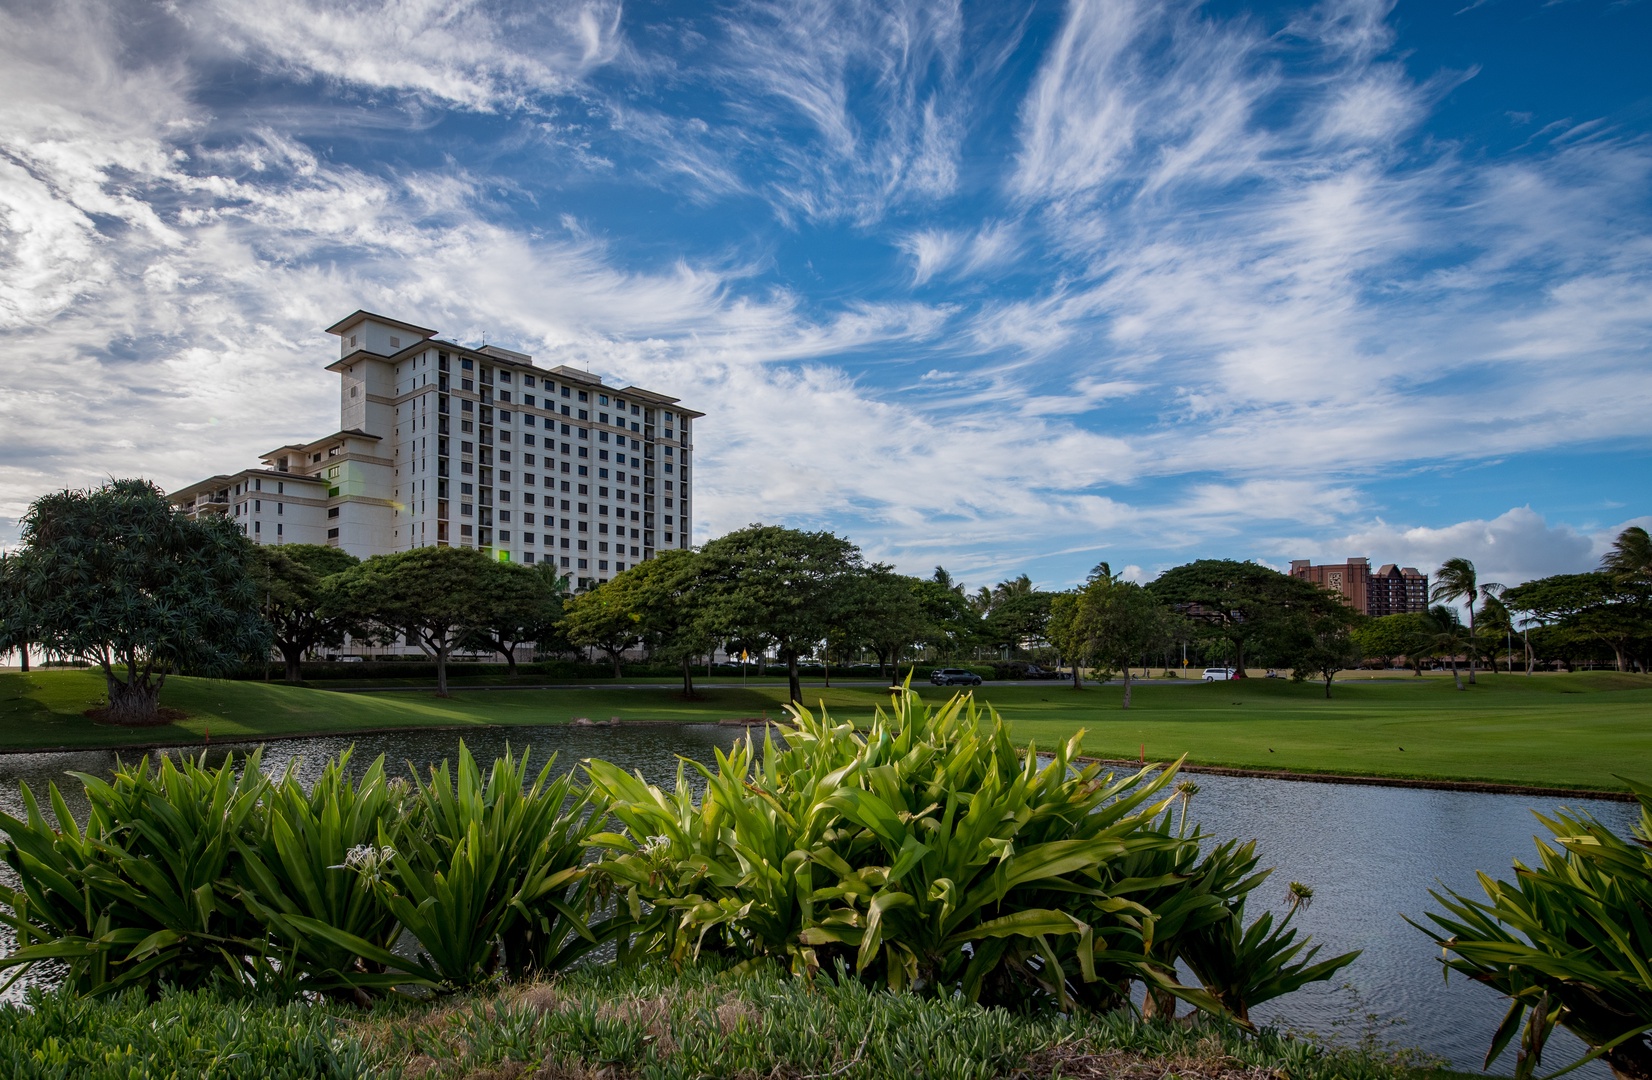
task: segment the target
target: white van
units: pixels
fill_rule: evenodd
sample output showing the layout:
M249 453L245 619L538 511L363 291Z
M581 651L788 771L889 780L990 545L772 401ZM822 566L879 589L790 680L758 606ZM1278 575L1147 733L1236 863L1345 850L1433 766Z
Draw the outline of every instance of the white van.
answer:
M1203 681L1209 682L1218 681L1225 681L1233 679L1235 673L1235 669L1227 668L1206 668L1203 673Z

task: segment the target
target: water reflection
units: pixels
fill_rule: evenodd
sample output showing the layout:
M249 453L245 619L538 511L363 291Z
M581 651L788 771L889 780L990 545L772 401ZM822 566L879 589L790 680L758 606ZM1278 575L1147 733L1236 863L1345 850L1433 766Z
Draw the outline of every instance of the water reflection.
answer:
M1498 995L1458 979L1443 985L1433 944L1401 919L1400 912L1419 918L1430 905L1428 890L1438 884L1477 894L1476 869L1504 876L1513 858L1530 859L1537 826L1530 811L1551 812L1562 805L1587 810L1615 829L1626 832L1636 815L1631 804L1200 775L1190 811L1211 837L1257 839L1265 864L1278 868L1252 904L1282 904L1287 883L1300 880L1316 889L1314 902L1295 922L1324 945L1323 957L1359 948L1364 954L1331 985L1314 986L1255 1010L1258 1020L1324 1034L1349 1033L1344 1021L1373 1012L1383 1021L1404 1021L1387 1036L1443 1057L1459 1068L1477 1069L1504 1008ZM467 732L464 737L480 761L489 761L507 748L530 751L536 765L555 753L559 771L589 757L602 757L659 783L672 783L680 755L705 762L743 736L741 729L708 724L577 728L572 726ZM263 768L276 773L294 762L300 778L313 779L327 760L353 745L358 771L383 752L391 775L404 775L409 765L420 771L457 751L458 732L427 732L285 740L265 744ZM0 809L21 815L20 779L43 797L47 783L56 779L77 816L86 813L78 782L63 783L66 771L108 776L117 758L108 751L0 756ZM1558 1032L1550 1047L1552 1065L1563 1064L1576 1044ZM1595 1062L1576 1075L1603 1080L1610 1073ZM252 746L214 746L210 762ZM1505 1058L1498 1071L1512 1071L1512 1058Z

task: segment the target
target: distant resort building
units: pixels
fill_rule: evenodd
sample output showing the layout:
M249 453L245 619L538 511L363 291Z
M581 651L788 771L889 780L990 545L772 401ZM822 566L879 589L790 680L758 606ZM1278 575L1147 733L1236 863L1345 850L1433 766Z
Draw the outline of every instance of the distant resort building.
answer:
M1365 557L1351 557L1344 564L1312 565L1310 560L1291 560L1289 575L1307 580L1340 594L1350 607L1369 616L1380 616L1427 611L1428 602L1428 577L1414 568L1385 564L1373 572Z
M616 387L587 372L563 366L538 368L530 356L493 346L473 348L437 338L434 330L358 310L326 330L340 340L340 357L326 368L340 375L341 415L338 430L324 437L283 446L262 455L262 466L213 476L171 494L172 503L190 514L226 514L259 544L307 543L337 546L360 558L427 545L474 547L503 561L554 564L579 584L599 583L664 549L690 547L692 495L691 424L704 414L681 407L677 398L633 386Z

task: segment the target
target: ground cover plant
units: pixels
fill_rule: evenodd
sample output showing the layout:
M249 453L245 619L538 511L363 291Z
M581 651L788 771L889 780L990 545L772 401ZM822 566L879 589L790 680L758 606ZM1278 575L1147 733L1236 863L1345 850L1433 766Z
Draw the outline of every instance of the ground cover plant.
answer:
M1425 1080L1416 1057L1369 1047L1326 1047L1266 1030L1251 1035L1230 1024L1144 1021L1128 1013L1040 1015L884 992L832 974L805 983L775 965L733 973L714 964L685 967L585 967L546 981L458 995L432 1005L385 1002L368 1011L331 1002L290 1003L208 989L87 999L67 992L32 992L25 1004L0 1004L0 1072L17 1080L126 1080L138 1076L209 1076L225 1080L523 1078L678 1078L726 1076L881 1078L1100 1077L1152 1080L1168 1075L1207 1080L1249 1080L1287 1076L1294 1080Z
M1172 759L1186 754L1191 764L1430 779L1465 779L1541 786L1625 790L1612 776L1626 758L1652 759L1652 730L1643 720L1652 703L1652 675L1594 672L1536 676L1488 674L1467 694L1453 691L1450 677L1356 677L1339 680L1336 699L1326 702L1317 689L1264 678L1212 684L1144 681L1135 687L1133 708L1121 711L1117 686L987 686L976 694L1006 711L1014 741L1054 745L1084 728L1088 753L1116 759ZM133 746L145 744L200 745L208 733L214 742L378 730L560 724L579 716L603 720L690 722L783 715L784 685L698 685L699 700L685 701L669 684L639 689L458 690L447 700L411 690L345 694L276 684L172 678L167 699L189 717L139 733L94 723L82 714L102 701L102 681L94 672L54 670L30 673L0 672L0 749ZM805 685L810 705L869 712L887 693L879 686ZM948 689L914 686L927 702L946 700Z
M1554 1027L1567 1028L1590 1048L1585 1060L1601 1056L1622 1080L1646 1080L1652 1076L1652 846L1652 787L1631 783L1642 813L1629 838L1619 836L1590 816L1561 812L1552 817L1536 815L1551 833L1550 841L1537 840L1538 858L1531 866L1517 862L1512 883L1480 874L1485 900L1450 892L1431 894L1444 910L1426 915L1431 926L1419 926L1441 946L1444 967L1495 989L1511 1000L1506 1017L1491 1039L1487 1065L1519 1037L1516 1077L1525 1080L1539 1068L1546 1043Z

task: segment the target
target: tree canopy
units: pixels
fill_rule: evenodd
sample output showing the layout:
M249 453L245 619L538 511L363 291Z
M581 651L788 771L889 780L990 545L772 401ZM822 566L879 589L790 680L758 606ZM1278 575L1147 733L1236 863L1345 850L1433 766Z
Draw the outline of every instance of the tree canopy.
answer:
M1231 646L1238 675L1243 675L1247 653L1257 649L1264 651L1289 639L1292 616L1317 611L1338 600L1313 583L1286 575L1256 563L1228 560L1198 560L1169 570L1145 588L1157 599L1192 621L1200 637L1224 641Z
M556 633L567 596L567 579L548 562L531 567L513 563L496 562L490 575L491 579L481 620L466 633L462 644L501 653L504 657L511 677L516 673L516 649L523 645L549 639Z
M1627 670L1631 651L1652 641L1652 583L1644 584L1632 577L1597 571L1592 573L1559 575L1534 580L1506 590L1500 599L1511 610L1527 614L1531 618L1601 642L1613 651L1618 670Z
M424 547L372 557L340 573L333 581L324 612L330 617L357 617L375 624L384 635L404 634L436 662L438 696L448 696L447 660L465 636L487 625L491 612L491 594L502 565L474 549L454 547Z
M301 660L313 648L340 646L351 631L363 629L363 622L350 611L325 612L330 578L358 564L358 559L341 549L321 545L293 544L276 546L254 546L251 550L250 572L276 649L283 657L286 681L302 681Z
M722 637L750 640L751 635L762 635L772 642L787 667L791 701L802 701L797 658L826 638L844 602L851 577L863 568L862 554L852 542L828 532L810 532L758 524L733 532L704 544L703 550L707 625Z
M108 717L119 723L144 724L160 722L159 697L169 671L219 675L269 650L268 631L258 612L258 594L247 571L251 544L231 522L214 514L195 520L174 509L160 490L142 479L125 479L87 490L64 490L32 503L22 522L23 545L12 565L27 636L50 652L87 661L103 670L109 697Z

